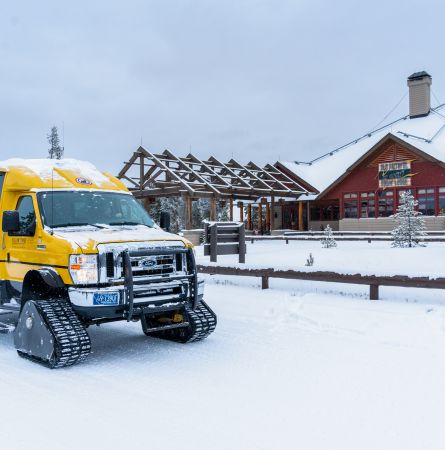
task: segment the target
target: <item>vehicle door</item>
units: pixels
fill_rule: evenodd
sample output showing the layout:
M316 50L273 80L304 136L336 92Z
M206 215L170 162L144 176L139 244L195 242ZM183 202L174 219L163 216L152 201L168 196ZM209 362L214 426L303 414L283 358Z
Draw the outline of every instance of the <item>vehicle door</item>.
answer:
M44 265L44 261L40 261L43 255L40 254L39 245L38 226L36 214L36 201L34 197L28 193L19 197L17 201L16 208L19 214L20 226L19 231L15 232L11 232L4 236L6 251L6 264L7 279L11 281L19 291L20 285L24 277L28 271L40 265Z

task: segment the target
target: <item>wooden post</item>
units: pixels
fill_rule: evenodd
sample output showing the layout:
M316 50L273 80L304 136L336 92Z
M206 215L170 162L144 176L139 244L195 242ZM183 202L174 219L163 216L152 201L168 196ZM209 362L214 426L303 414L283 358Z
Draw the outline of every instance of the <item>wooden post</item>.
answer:
M212 224L210 227L210 261L213 262L217 262L217 228L216 224Z
M244 222L244 209L243 202L239 201L241 202L238 202L239 212L240 222Z
M379 285L372 284L371 286L370 284L370 300L378 300L379 298Z
M186 196L184 200L185 200L185 229L188 230L192 229L192 199L190 196Z
M303 202L301 201L299 202L298 219L298 227L299 231L303 231L304 230L303 215Z
M263 224L262 219L263 221L262 212L262 205L260 202L258 205L258 229L261 234L262 234L263 226Z
M275 229L275 200L273 195L271 198L271 206L270 204L271 210L271 222L270 229L271 231Z
M234 198L230 197L229 202L229 220L232 221L233 221L233 199Z
M250 202L247 206L247 228L248 230L252 230L252 206Z
M211 198L210 207L210 221L216 221L216 202L216 198L214 197Z
M239 239L238 243L239 257L239 263L245 263L246 246L245 237L245 227L243 223L240 225L239 232Z
M261 288L264 290L269 288L269 277L266 275L261 276L262 284Z
M139 187L142 192L143 189L145 173L144 161L144 157L141 153L140 160L140 183Z
M270 231L271 219L271 215L270 206L269 202L266 202L266 231Z

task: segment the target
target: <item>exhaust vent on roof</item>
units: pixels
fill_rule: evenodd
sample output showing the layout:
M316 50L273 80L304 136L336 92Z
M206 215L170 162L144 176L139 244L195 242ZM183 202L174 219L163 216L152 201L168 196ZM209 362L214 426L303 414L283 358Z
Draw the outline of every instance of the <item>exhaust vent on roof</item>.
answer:
M425 116L429 114L431 106L430 95L430 87L432 83L432 78L427 72L423 71L421 72L417 72L408 77L407 83L409 88L409 112L410 118L413 118Z

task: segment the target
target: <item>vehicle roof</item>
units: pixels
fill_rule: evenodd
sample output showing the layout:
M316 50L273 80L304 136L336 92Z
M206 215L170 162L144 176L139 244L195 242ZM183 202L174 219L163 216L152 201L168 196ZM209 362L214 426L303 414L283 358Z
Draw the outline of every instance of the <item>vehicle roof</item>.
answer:
M4 185L4 190L57 189L63 188L68 189L98 189L122 191L128 191L125 185L119 180L109 173L100 171L91 163L74 159L25 159L15 158L0 162L0 171L8 173Z

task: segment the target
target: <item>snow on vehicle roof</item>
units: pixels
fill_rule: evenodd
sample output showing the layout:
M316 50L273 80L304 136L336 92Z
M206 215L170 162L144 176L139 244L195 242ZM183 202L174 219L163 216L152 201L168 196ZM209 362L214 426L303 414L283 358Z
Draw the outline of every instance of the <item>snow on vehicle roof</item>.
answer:
M40 183L46 186L50 183L55 187L81 187L86 188L95 186L100 188L125 189L122 183L109 174L102 172L89 162L69 158L65 159L31 159L14 158L0 161L0 168L9 171L16 169L21 171L25 175L40 178ZM31 187L41 187L32 185Z
M321 193L333 183L357 161L388 134L395 136L440 161L445 163L445 104L432 109L428 116L411 119L407 116L382 127L359 138L310 162L281 162L279 163L315 188Z

